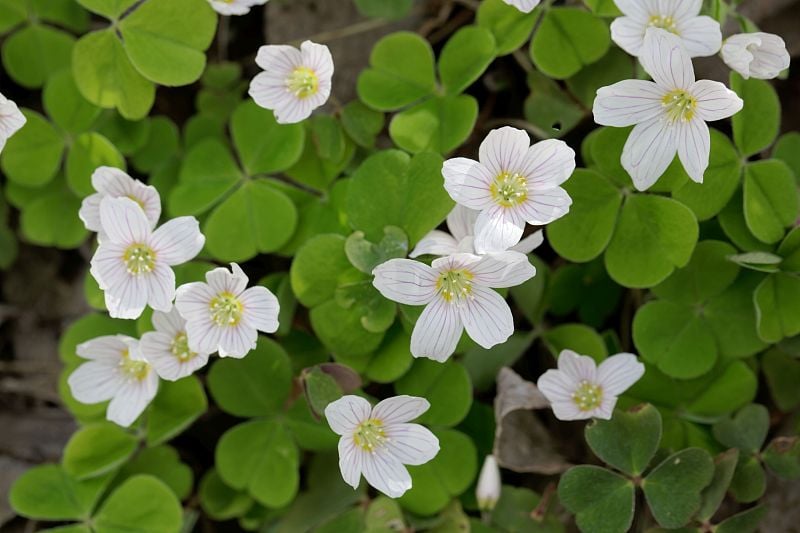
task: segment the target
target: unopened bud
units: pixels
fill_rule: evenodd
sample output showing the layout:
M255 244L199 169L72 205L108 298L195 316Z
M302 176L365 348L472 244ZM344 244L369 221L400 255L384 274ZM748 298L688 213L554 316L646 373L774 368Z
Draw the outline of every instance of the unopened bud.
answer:
M496 461L493 455L488 455L481 470L476 490L476 497L481 511L492 511L500 497L501 491L501 482L500 471Z

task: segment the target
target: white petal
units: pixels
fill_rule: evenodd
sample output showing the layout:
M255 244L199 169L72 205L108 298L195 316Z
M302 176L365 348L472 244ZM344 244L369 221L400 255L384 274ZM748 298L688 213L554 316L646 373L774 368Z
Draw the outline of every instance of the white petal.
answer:
M378 453L364 454L363 474L368 483L373 487L384 494L392 498L398 498L404 494L412 485L411 477L407 470L398 460L388 453Z
M329 425L334 432L345 437L352 438L353 433L359 424L369 419L372 409L372 407L368 401L360 396L352 395L346 395L328 404L325 409L325 417Z
M521 174L526 176L528 187L532 195L539 191L552 189L562 184L571 176L575 168L575 152L564 141L553 139L548 139L535 144L528 149L522 161Z
M611 39L622 49L629 54L636 57L640 54L642 47L647 24L633 18L625 16L616 18L611 25Z
M563 371L556 369L550 369L540 376L537 382L537 387L552 404L561 403L570 403L577 407L574 403L573 399L573 395L577 389L577 381L572 377Z
M273 71L283 74L288 74L295 68L302 65L302 55L299 49L286 45L264 45L259 48L256 58L256 62L259 67L266 71Z
M704 174L709 165L710 149L710 135L708 127L704 121L696 117L692 120L680 123L680 127L678 139L678 155L687 173L694 182L702 183Z
M25 116L20 111L16 103L0 95L0 139L5 145L5 141L12 136L26 124L27 120Z
M564 402L557 402L550 404L553 412L557 419L565 421L578 420L585 420L591 418L593 414L592 411L583 411L572 401L566 401Z
M224 16L235 15L244 15L250 12L250 6L242 3L235 0L232 2L228 0L209 0L211 7L219 14Z
M371 417L380 420L385 426L409 422L417 418L424 413L430 408L430 403L424 398L405 395L401 395L382 400L373 408Z
M418 424L401 423L403 424L394 424L385 428L388 439L387 447L390 453L402 463L408 465L419 465L427 463L435 457L439 451L439 440L430 430Z
M232 326L220 327L218 350L220 357L224 357L243 358L252 350L256 348L258 335L257 330L241 321L238 325Z
M737 113L743 108L744 102L737 94L729 89L723 84L718 82L707 80L700 80L693 85L690 92L697 101L697 105L696 114L698 118L708 122L720 120L731 116Z
M585 381L593 383L597 382L597 366L595 362L591 357L578 354L570 350L562 350L558 358L558 369L576 382Z
M358 488L361 477L364 451L354 444L352 436L344 436L340 438L338 445L339 457L339 466L343 480L354 489Z
M279 303L274 294L265 287L261 286L254 286L244 291L239 298L243 308L243 320L248 326L266 333L274 333L278 328Z
M237 263L231 263L231 272L224 268L216 268L206 274L206 280L215 294L226 292L237 296L243 292L247 285L249 280Z
M474 247L477 253L484 253L504 251L519 243L524 231L525 222L514 208L507 208L495 205L481 212L476 221Z
M274 108L274 112L276 120L279 124L292 124L300 122L304 120L310 116L314 108L312 101L309 99L300 99L292 97Z
M749 64L750 75L755 78L760 79L772 79L779 76L783 71L789 68L791 60L790 55L786 48L786 44L782 38L776 35L767 33L760 32L755 34L760 42L754 53L753 61Z
M151 320L152 324L156 331L167 334L170 337L174 337L179 333L185 331L185 320L181 315L177 308L173 306L168 312L154 311Z
M672 16L672 18L678 21L683 21L697 17L701 10L702 6L702 0L668 0L662 4L662 11L666 14Z
M96 168L91 177L93 187L103 196L118 198L125 197L135 201L143 210L150 224L150 228L155 227L161 214L161 204L159 192L153 187L132 178L122 170L112 167L103 166Z
M479 211L465 207L458 203L453 210L447 215L447 226L456 242L460 242L467 237L474 236L474 229L477 218L479 214Z
M172 308L176 292L175 285L175 275L171 268L161 263L156 263L155 268L150 273L140 275L147 283L147 302L155 311L169 312Z
M189 348L193 351L199 353L212 353L218 351L222 333L222 329L211 321L210 316L204 319L194 320L188 320L186 327Z
M175 306L184 320L188 322L206 320L210 320L210 304L212 300L217 294L208 284L200 282L194 282L182 285L176 290L176 297Z
M83 199L79 213L79 217L84 223L87 230L97 232L101 230L100 213L99 211L100 203L104 196L98 193L95 193Z
M663 99L666 91L653 82L644 80L625 80L603 88L599 89L593 107L594 119L597 124L618 127L624 127L634 125L654 118L663 114Z
M420 262L407 259L391 259L376 267L373 271L374 278L373 284L383 296L393 301L408 305L424 305L431 301L436 293L437 273L430 267Z
M123 244L146 243L150 233L150 225L141 207L131 199L106 197L101 201L100 210L101 227L110 240L116 243Z
M449 255L458 252L459 246L459 241L449 234L438 230L432 230L419 241L413 250L409 253L409 257L414 258L424 255L435 255L440 256Z
M476 161L464 158L447 159L443 164L442 173L444 180L444 187L453 200L459 204L472 209L481 210L493 205L490 188L495 176L487 167Z
M329 48L325 45L306 40L301 45L300 49L303 65L313 70L318 77L320 82L325 81L329 81L333 75L334 69L334 62Z
M107 419L123 427L128 427L141 415L155 396L157 391L158 379L154 371L150 370L146 378L140 381L136 380L125 380L109 404L107 411Z
M515 246L509 249L511 251L516 251L527 255L544 243L544 234L543 230L539 230L524 238Z
M120 284L108 288L104 290L105 303L111 318L137 319L142 313L147 304L148 298L148 285L145 279L141 276L132 276L128 275Z
M657 28L649 28L646 33L640 57L641 64L658 85L668 90L683 89L689 89L695 81L694 71L691 59L680 38L670 32Z
M719 52L722 45L722 36L720 24L712 18L708 16L692 17L686 21L679 24L678 29L679 34L690 57L705 57L712 56Z
M516 8L520 11L524 13L530 13L540 2L540 0L502 0L507 4Z
M517 207L517 211L522 218L530 224L535 225L546 225L566 215L569 211L572 204L572 200L566 190L560 187L542 191L534 191L524 203Z
M631 176L637 190L644 191L653 185L664 173L675 157L677 150L677 128L673 127L665 120L657 118L635 126L628 139L623 150L621 161L622 165Z
M644 375L645 369L644 365L640 363L635 355L627 353L623 353L609 357L600 364L597 370L597 378L598 384L602 387L604 394L616 396L620 395L634 384Z
M465 304L458 306L459 314L469 336L478 344L484 348L488 349L498 344L504 343L513 333L514 329L513 317L507 302L496 292L489 288L473 285L471 295Z
M77 345L76 351L77 355L85 359L109 361L114 364L117 364L125 351L128 350L128 345L125 341L130 338L120 335L108 335L95 338Z
M120 285L125 282L130 275L124 262L124 254L127 247L123 244L119 244L107 241L103 241L97 248L91 260L91 273L97 282L101 290Z
M174 336L164 333L156 331L151 331L143 334L140 341L140 349L145 358L161 378L173 381L177 380L181 370L181 364L179 359L172 354L171 349Z
M81 365L70 374L67 381L73 397L80 402L90 404L97 403L110 400L119 388L123 380L118 371L119 361L119 354L116 361L104 360L90 361Z
M610 420L613 416L614 408L617 402L617 396L605 395L602 399L599 407L589 412L593 418L596 418L606 420Z
M156 253L159 261L170 266L184 263L194 258L201 250L205 242L205 236L200 232L198 220L190 215L170 220L157 229L150 238L150 245Z
M494 177L508 171L518 172L530 146L530 136L523 130L506 126L490 132L479 147L479 160L489 171L490 175Z
M637 21L643 24L648 22L651 15L658 11L658 0L614 0L614 2L621 12L625 15L633 18Z
M454 352L463 331L463 326L456 309L457 305L448 303L442 297L438 297L426 306L416 323L411 335L410 350L413 356L428 358L441 362L446 361Z
M529 261L526 255L513 251L488 254L482 257L480 261L470 267L470 272L474 275L474 283L493 288L502 288L513 287L521 284L535 276L537 270Z

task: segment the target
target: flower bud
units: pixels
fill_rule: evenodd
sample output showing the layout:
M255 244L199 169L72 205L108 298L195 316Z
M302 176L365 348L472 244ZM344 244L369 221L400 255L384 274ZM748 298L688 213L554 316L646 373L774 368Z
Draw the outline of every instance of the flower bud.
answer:
M493 455L488 455L481 470L476 490L476 496L480 510L485 511L492 511L500 497L501 491L501 482L500 471L496 461Z
M727 39L722 47L721 54L726 64L745 78L770 79L777 77L781 72L790 66L790 56L786 48L784 40L779 36L767 33L749 33L734 35Z

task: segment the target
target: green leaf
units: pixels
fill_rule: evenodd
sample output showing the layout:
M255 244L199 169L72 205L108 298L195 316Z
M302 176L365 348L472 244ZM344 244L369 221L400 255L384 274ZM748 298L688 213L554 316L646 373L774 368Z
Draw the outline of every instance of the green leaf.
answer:
M587 533L623 533L628 531L633 521L635 501L635 487L631 481L602 467L583 465L574 467L562 475L558 485L558 496L565 508L576 515L576 522L581 531Z
M147 115L155 100L155 86L141 75L131 63L121 43L111 29L88 33L74 45L73 56L73 71L76 83L81 93L89 102L104 108L116 108L126 119L137 120Z
M252 497L261 504L271 508L280 508L291 502L297 492L299 483L298 464L298 451L290 435L282 425L273 420L256 420L241 424L227 431L220 439L216 449L215 461L218 472L224 482L232 488L240 490L246 489Z
M70 147L67 155L65 168L67 182L71 190L80 197L84 197L96 192L91 182L91 175L99 166L109 166L125 170L126 166L124 157L108 139L96 132L90 132L79 135Z
M710 520L717 511L725 498L728 489L732 480L738 460L739 454L738 450L732 449L718 455L715 459L715 467L714 476L711 483L704 490L702 494L702 504L700 509L697 514L697 519L702 522L706 522Z
M595 13L600 16L607 17L616 17L622 15L621 11L617 7L614 0L584 0L584 3Z
M582 147L582 152L590 167L595 169L620 187L632 187L632 181L626 170L621 166L621 155L632 128L624 128L602 127L592 132L584 141Z
M171 160L180 150L180 133L174 122L165 116L157 116L150 120L150 129L146 143L137 149L133 155L132 165L138 170L145 173L151 173L159 170L164 163ZM167 191L161 186L157 188L163 197ZM152 174L149 183L153 184Z
M28 16L26 3L22 0L6 0L0 3L0 33L4 34L26 21Z
M528 40L542 10L536 10L527 14L500 0L485 0L480 3L476 16L477 25L491 31L496 41L496 52L498 56L509 54L522 46L524 42Z
M791 337L800 334L800 278L789 274L777 273L769 276L758 286L754 295L758 324L758 333L760 338L766 342L775 343L787 337Z
M377 136L384 127L384 114L368 107L359 100L353 100L343 107L341 117L340 116L342 125L349 136L362 147L369 148L373 148Z
M652 470L642 482L642 488L651 511L659 525L666 528L677 528L686 525L701 506L701 491L712 482L714 471L713 460L706 451L698 448L689 448L673 454Z
M419 418L419 422L431 425L454 426L464 419L470 408L472 401L472 389L468 373L462 365L453 361L449 361L443 364L427 359L417 359L409 372L394 384L397 394L404 394L426 398L431 404L430 409Z
M702 304L709 299L722 293L735 281L739 273L739 267L728 258L736 253L736 249L726 242L709 240L698 243L690 261L685 267L675 271L670 277L660 284L653 288L653 293L660 297L676 302L686 304Z
M376 110L391 111L399 109L433 93L435 85L434 58L430 43L417 34L409 32L398 32L389 35L378 41L373 48L370 57L370 67L360 74L357 85L358 95L363 102Z
M391 383L402 377L411 367L414 359L410 352L410 335L398 325L389 330L367 366L366 371L366 377L371 381L379 383Z
M178 533L181 529L182 521L182 508L176 497L168 486L153 476L145 475L138 475L130 478L122 485L105 501L97 515L93 517L92 522L96 533L117 533L123 531L127 533Z
M579 124L585 116L585 111L559 84L540 72L533 70L527 74L527 82L530 89L530 93L524 103L524 115L526 120L542 131L539 135L544 137L559 138L563 137Z
M334 181L343 171L347 167L355 152L355 146L344 133L341 125L334 117L327 115L316 115L306 121L306 139L302 155L297 163L288 170L287 174L294 180L304 185L323 191L329 189Z
M361 274L354 268L348 259L345 251L346 239L340 235L324 234L315 237L308 241L298 252L292 264L290 273L292 289L300 302L307 307L314 307L333 298L338 287L345 284L362 278Z
M776 143L773 149L772 155L774 159L780 160L786 163L792 170L795 176L796 180L800 180L800 133L796 132L790 132L781 136Z
M40 187L51 181L56 175L60 167L65 141L52 125L41 115L31 110L23 109L22 112L28 122L14 135L10 138L2 152L2 158L0 162L3 172L11 181L27 187Z
M800 438L796 437L776 437L763 452L763 458L764 464L777 475L783 479L792 480L800 478Z
M22 233L29 242L43 246L53 246L58 248L67 249L75 248L86 239L88 232L77 215L81 204L80 200L67 190L64 185L55 190L43 194L26 206L21 218L21 225Z
M717 219L724 232L728 239L740 249L749 252L754 251L771 252L773 247L761 241L754 236L748 228L743 209L743 193L741 187L734 195L732 199L720 213Z
M200 504L204 512L214 520L222 521L241 516L252 506L253 501L246 493L232 489L226 485L215 469L208 470L200 483L199 492Z
M721 444L729 448L737 448L744 454L759 452L766 439L769 428L769 411L761 404L752 404L743 408L732 417L727 417L715 423L712 428L714 436Z
M600 174L590 170L578 169L564 185L573 201L569 215L550 224L547 230L548 240L559 255L573 262L586 262L598 257L608 245L612 238L622 200L622 194Z
M758 529L759 524L767 513L767 509L764 505L759 505L746 510L726 519L717 525L715 531L717 533L755 533Z
M761 361L764 374L772 396L779 409L784 412L793 411L800 403L800 388L795 385L800 382L800 362L778 348L773 348L764 354Z
M362 309L354 305L349 308L342 307L336 300L330 300L311 309L310 318L313 329L325 347L333 353L336 360L351 367L360 373L364 371L368 360L367 356L379 346L384 336L383 331L370 331L365 329L363 320L364 314Z
M787 227L791 226L797 219L800 208L798 201L797 186L791 171L785 163L775 160L768 160L749 164L745 170L744 193L744 213L748 228L760 240L767 243L775 243L783 238Z
M611 44L610 33L605 23L585 10L571 7L555 7L546 12L532 41L530 49L531 57L539 70L555 79L565 79L575 74L585 66L597 61L605 55Z
M161 382L158 393L150 406L146 420L147 426L147 442L149 446L155 446L171 439L182 432L207 410L208 404L204 389L197 377L193 376L188 376L180 380L172 382L166 381Z
M318 416L322 416L328 404L341 398L344 393L342 388L334 377L326 372L319 365L302 371L301 378L304 392L310 408Z
M608 318L616 311L622 297L623 289L609 277L601 260L596 260L582 265L568 264L555 271L550 284L548 297L549 311L556 316L567 316L577 311L579 320L592 327L599 328L603 326Z
M396 304L382 296L372 284L370 280L363 280L358 282L339 287L335 294L335 301L341 307L349 310L359 316L361 325L367 332L381 333L387 330L394 321L397 310Z
M116 19L137 2L137 0L77 0L78 3L90 11L110 19Z
M64 450L62 463L66 471L78 479L94 477L107 473L118 468L127 461L136 450L138 442L136 438L122 428L112 423L105 422L84 426L72 435Z
M363 232L355 232L348 237L345 244L345 252L350 263L364 273L371 274L375 267L393 258L405 258L408 251L408 243L405 234L398 228L388 225L384 230L384 236L377 245L365 239Z
M687 407L688 412L697 416L713 418L731 412L753 400L757 389L757 381L756 377L747 365L737 361L726 366L724 370L702 389L702 393L697 396Z
M18 31L5 40L2 49L2 56L3 64L10 77L18 84L30 89L39 88L43 86L51 75L70 65L70 59L75 41L74 37L68 33L50 26L33 23Z
M477 119L478 111L478 103L474 97L467 95L453 95L441 97L435 97L400 112L391 121L389 131L393 141L401 148L412 153L427 151L442 153L448 153L465 142L471 133Z
M749 503L757 501L764 495L766 488L766 474L758 458L752 455L740 455L739 459L729 491L736 501L743 503Z
M466 368L475 389L482 391L489 389L495 385L496 378L501 368L505 366L511 367L519 358L523 356L534 341L534 335L530 333L515 333L504 343L487 350L477 345L466 352L461 362ZM564 328L570 325L560 327Z
M162 85L173 86L186 85L199 79L205 67L206 57L204 52L212 42L216 28L217 17L208 2L201 0L170 0L170 2L144 2L120 22L118 26L126 53L136 70L146 78Z
M69 474L60 465L46 464L33 467L25 472L14 482L9 495L9 501L12 508L16 513L31 519L60 521L65 520L80 520L88 518L100 496L109 481L109 477L97 477L83 481L79 481Z
M706 320L715 334L721 355L731 357L749 357L767 346L759 337L756 328L757 321L755 307L753 303L753 294L760 279L758 275L747 272L740 275L736 282L723 293L713 298L704 305L703 314Z
M114 486L133 476L141 474L148 474L156 477L165 483L179 499L183 500L189 497L192 491L193 483L193 472L189 466L181 462L178 452L172 447L164 445L143 449L120 470L118 475L114 480Z
M781 109L779 98L775 90L769 82L762 80L754 79L744 80L737 72L731 72L730 87L744 100L744 108L732 117L734 142L744 156L752 156L768 148L775 140L779 132Z
M98 117L101 110L87 101L80 93L74 80L71 69L64 69L51 76L44 88L43 95L43 104L47 114L58 127L72 133L78 133L88 130Z
M584 68L578 73L566 80L567 85L572 93L588 108L592 107L598 89L635 76L635 61L626 53L620 49L613 48L598 61ZM610 4L614 0L608 0Z
M385 226L398 226L406 232L411 245L415 244L418 240L441 223L452 208L453 203L443 187L441 175L442 157L432 153L419 153L412 158L399 150L385 150L377 153L366 159L354 173L348 189L346 209L350 223L354 228L364 231L367 238L374 241L381 237ZM413 203L414 211L407 209Z
M699 232L696 218L690 210L678 202L659 196L636 194L628 197L623 206L616 229L605 255L605 263L610 276L624 287L639 288L652 287L667 278L675 269L686 265L689 261L697 241Z
M266 416L277 412L283 406L291 389L292 375L288 354L277 343L263 336L258 339L257 347L243 359L221 358L214 363L208 376L208 384L212 396L221 409L236 416L245 417Z
M658 449L661 438L661 417L657 409L651 405L647 404L625 411L617 410L611 420L595 420L585 428L585 437L593 452L606 463L631 476L639 476L644 472Z
M464 26L451 36L445 44L440 54L438 66L439 75L446 94L456 95L461 93L480 77L495 58L495 40L491 32L479 26Z
M248 180L215 209L205 223L204 230L208 251L218 260L241 262L249 259L260 253L274 252L282 247L291 237L297 225L297 210L289 198L282 192L263 179Z
M261 108L250 99L237 107L231 118L231 131L243 168L248 175L267 174L286 170L296 163L303 151L305 132L302 124L278 124L272 111Z
M800 273L800 227L794 227L781 243L778 249L778 253L782 258L780 265L780 269L787 272Z
M200 142L191 148L183 161L179 178L179 184L173 190L169 198L169 211L174 215L197 215L206 211L221 200L243 178L239 169L229 150L218 140L208 139Z
M554 357L558 357L562 350L568 349L578 353L587 355L599 362L608 357L608 353L607 348L601 336L592 328L582 324L563 324L546 331L543 337L550 351Z

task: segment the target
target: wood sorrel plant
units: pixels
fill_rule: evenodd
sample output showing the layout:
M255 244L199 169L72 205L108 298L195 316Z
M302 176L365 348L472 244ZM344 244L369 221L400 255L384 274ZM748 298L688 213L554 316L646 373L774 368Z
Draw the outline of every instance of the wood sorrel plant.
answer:
M32 467L14 483L9 502L20 516L74 533L210 531L232 521L246 531L477 531L615 532L672 530L729 533L755 532L770 510L761 501L777 478L800 478L800 447L794 415L800 405L800 324L799 135L781 132L781 104L770 80L785 74L791 60L781 37L757 31L736 0L545 0L352 0L364 20L291 43L262 43L244 23L264 14L268 24L287 24L276 0L0 0L3 68L8 76L0 101L3 185L0 268L14 268L18 243L87 251L85 297L95 310L69 324L61 338L61 399L80 426L66 445L61 463ZM337 73L337 39L406 18L420 30L388 33L376 41L356 80ZM697 76L694 58L718 56L733 70L725 83ZM349 102L334 99L350 85L358 95ZM248 52L226 61L229 44ZM186 112L186 95L194 94L194 114Z

